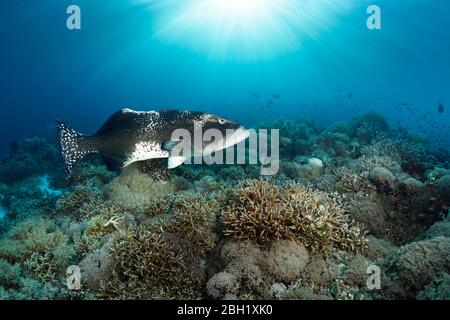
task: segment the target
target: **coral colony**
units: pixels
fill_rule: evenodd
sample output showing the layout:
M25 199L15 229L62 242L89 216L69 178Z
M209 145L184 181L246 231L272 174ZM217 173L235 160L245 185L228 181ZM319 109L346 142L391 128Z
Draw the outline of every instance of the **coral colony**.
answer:
M369 113L357 117L347 123L337 123L327 128L317 128L312 121L277 121L261 124L261 128L280 128L279 172L272 176L261 176L259 165L205 165L185 164L167 172L167 160L161 159L133 163L122 170L111 171L96 154L81 161L66 181L62 162L55 147L37 137L20 141L0 163L0 299L448 299L450 284L450 222L447 214L450 201L450 154L442 150L433 152L424 139L405 130L391 127L379 114ZM79 266L81 287L74 291L66 284L68 266ZM368 286L369 269L380 270L380 286Z

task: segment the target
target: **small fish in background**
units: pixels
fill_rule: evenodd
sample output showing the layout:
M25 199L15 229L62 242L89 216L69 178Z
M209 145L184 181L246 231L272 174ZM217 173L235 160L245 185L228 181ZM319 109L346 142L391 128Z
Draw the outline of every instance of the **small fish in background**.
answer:
M260 95L256 93L254 93L252 92L251 94L253 98L260 100L258 99L260 99Z
M353 96L353 94L351 93L348 94L348 99L350 99L351 100Z
M266 108L270 108L273 104L273 100L272 99L268 99L265 106Z
M237 123L215 115L203 112L176 110L148 111L136 111L129 109L122 109L111 116L94 135L84 135L77 132L64 122L57 120L57 128L60 148L65 164L66 173L69 178L73 168L84 156L93 153L109 156L116 159L124 167L136 162L159 158L168 158L167 169L173 169L184 163L188 158L178 155L171 155L172 151L181 140L172 140L172 133L178 129L185 129L190 133L191 139L190 143L194 148L194 154L209 154L232 146L246 139L249 135L249 131ZM210 129L220 130L224 138L212 142L202 141L201 150L196 150L194 140L195 126L200 123L203 131ZM233 130L233 134L229 134L228 130Z
M275 93L271 95L272 97L272 98L276 99L280 99L278 98L282 97L278 94Z
M445 109L443 104L440 102L438 106L438 112L442 114L443 112L444 114Z

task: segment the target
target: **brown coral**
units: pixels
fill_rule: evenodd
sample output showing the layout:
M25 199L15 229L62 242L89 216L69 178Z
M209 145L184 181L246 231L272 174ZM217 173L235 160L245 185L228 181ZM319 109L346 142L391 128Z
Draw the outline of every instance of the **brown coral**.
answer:
M215 246L216 240L216 235L214 232L216 214L220 211L220 202L215 198L206 196L199 194L192 194L183 196L174 200L172 209L173 217L173 223L168 225L167 231L177 233L182 239L185 244L187 249L192 257L201 257Z
M357 250L363 246L363 237L360 228L354 224L347 212L345 207L338 198L333 195L311 189L295 183L290 183L281 187L262 180L246 180L230 191L229 203L222 215L222 221L225 226L224 234L240 239L249 239L259 244L268 247L275 240L288 239L300 241L307 247L320 251L327 251L334 247L349 250Z
M160 235L154 234L149 232L144 229L139 229L118 236L113 243L111 250L111 254L116 264L116 271L118 274L119 282L126 284L127 290L129 295L134 295L134 298L150 298L146 295L156 288L161 288L166 292L175 297L197 297L199 285L198 281L193 275L192 271L184 262L181 254L173 249ZM114 295L123 294L119 291L114 291L114 288L120 288L116 284L112 283L104 291Z
M58 275L64 273L74 252L72 245L68 243L68 237L55 225L54 221L38 217L34 217L20 223L10 230L4 238L0 239L0 257L10 262L23 263L27 269L34 277L43 281L55 280Z
M290 240L281 240L273 243L269 251L265 252L262 261L264 267L268 272L274 276L277 281L287 282L291 282L297 279L303 271L309 260L309 254L303 245L297 242Z
M148 175L139 171L138 165L131 165L122 170L122 174L113 179L107 186L107 192L110 199L116 202L122 203L128 206L137 208L146 205L153 199L163 198L166 195L174 191L175 189L174 185L169 181L157 181Z

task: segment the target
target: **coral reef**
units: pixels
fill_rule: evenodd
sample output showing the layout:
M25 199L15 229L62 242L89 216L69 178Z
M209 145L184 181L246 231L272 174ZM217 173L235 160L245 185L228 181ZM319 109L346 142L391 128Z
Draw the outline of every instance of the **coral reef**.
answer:
M242 182L235 188L229 191L229 196L231 204L227 206L222 216L222 222L225 226L224 234L232 236L238 239L249 239L263 246L268 246L273 240L288 239L295 239L316 250L325 251L335 247L352 250L357 250L363 246L362 232L358 226L354 225L344 206L338 198L320 191L313 190L298 184L292 183L280 187L263 180L247 180Z
M130 165L124 169L120 175L112 180L106 187L108 196L113 201L125 204L132 207L136 207L145 206L149 201L149 200L162 197L174 191L175 189L172 183L168 181L156 181L148 175L139 171L136 165Z
M183 298L194 298L199 294L197 290L199 285L191 270L184 263L181 254L173 249L161 236L153 234L143 229L128 232L116 238L112 244L111 255L116 265L117 278L104 285L103 294L106 298L111 295L116 298L118 297L137 298L151 298L164 293L174 297Z
M444 272L448 273L450 270L450 238L441 236L408 244L399 248L394 255L386 259L385 263L385 267L388 284L386 286L383 293L388 297L393 298L412 298L428 284L438 275Z
M20 180L36 175L40 175L57 170L63 170L62 164L59 160L59 156L56 148L49 144L43 139L37 137L33 137L15 144L8 156L0 162L0 182L11 184Z
M165 159L135 163L118 172L109 171L112 166L96 155L83 160L67 181L63 177L63 169L55 148L37 137L16 144L0 164L0 299L315 299L449 299L450 240L450 170L447 150L432 150L424 139L401 128L394 128L379 114L367 113L347 122L336 123L326 128L318 128L310 121L301 119L297 121L276 120L256 127L280 129L280 173L270 178L260 178L258 165L183 165L168 172ZM66 286L67 269L71 264L81 268L81 290L69 290ZM381 290L369 290L366 285L370 265L379 266L381 271Z
M420 292L418 294L416 298L419 300L450 300L450 273L443 273L438 276Z

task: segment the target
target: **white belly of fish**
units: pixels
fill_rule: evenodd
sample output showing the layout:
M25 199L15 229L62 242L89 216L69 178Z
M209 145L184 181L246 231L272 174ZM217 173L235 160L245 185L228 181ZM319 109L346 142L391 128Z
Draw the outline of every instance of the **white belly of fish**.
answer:
M125 167L135 162L142 161L150 159L163 158L169 158L169 152L161 149L160 144L153 142L141 142L136 144L135 148L133 152L127 156L127 160L124 163L124 167Z

